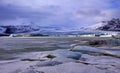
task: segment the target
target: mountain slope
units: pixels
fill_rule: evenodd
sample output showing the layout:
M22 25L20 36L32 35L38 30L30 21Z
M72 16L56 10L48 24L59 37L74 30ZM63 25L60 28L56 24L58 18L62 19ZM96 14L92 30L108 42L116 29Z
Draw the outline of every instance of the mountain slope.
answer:
M1 30L0 29L1 33L10 34L25 33L35 31L41 30L37 28L35 28L27 25L15 26L11 26L13 25L9 26L0 26ZM2 33L2 31L3 31L3 32Z
M104 21L102 22L103 26L97 28L98 30L111 31L120 31L120 19L119 18L117 19L113 18L112 20L108 21Z
M30 33L38 33L51 32L64 31L68 31L64 29L64 28L52 26L42 26L36 25L32 24L34 25L4 25L0 26L0 34L14 34L25 33L29 34Z

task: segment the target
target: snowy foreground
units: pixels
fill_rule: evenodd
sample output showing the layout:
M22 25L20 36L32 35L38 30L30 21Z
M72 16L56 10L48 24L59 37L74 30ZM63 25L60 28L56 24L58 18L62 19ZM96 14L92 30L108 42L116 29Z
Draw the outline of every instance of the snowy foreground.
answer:
M120 73L120 54L111 51L98 49L96 48L85 46L77 46L71 49L65 50L63 50L63 49L51 51L40 52L26 53L21 54L23 55L18 55L19 57L19 59L10 60L6 61L0 61L0 73Z

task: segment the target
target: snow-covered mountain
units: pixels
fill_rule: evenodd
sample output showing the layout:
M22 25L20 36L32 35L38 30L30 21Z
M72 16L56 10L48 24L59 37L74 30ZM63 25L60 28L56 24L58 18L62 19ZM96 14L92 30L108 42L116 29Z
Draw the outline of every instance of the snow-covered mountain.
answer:
M30 33L38 33L51 32L55 32L62 31L60 32L65 31L69 31L66 29L61 27L51 26L40 26L36 24L31 24L27 25L1 25L0 28L0 34L14 34L25 33L29 34Z
M98 24L102 26L99 27L99 25L96 29L100 30L109 31L120 31L120 19L119 18L117 19L113 18L112 20L108 21L104 21L100 24Z
M36 28L26 25L20 25L22 26L18 25L20 26L14 26L10 25L8 26L0 26L1 30L0 29L1 33L10 34L24 33L35 31L38 31L40 29Z
M32 33L36 34L51 35L70 35L71 33L71 35L75 34L73 35L80 34L91 34L96 33L94 34L99 33L101 34L101 31L98 30L111 31L120 31L120 20L118 19L113 19L109 21L104 21L102 22L89 27L90 28L82 27L79 29L81 30L73 29L72 30L65 27L51 26L41 26L36 24L32 22L33 23L29 23L26 25L0 25L0 34L17 34L21 33L19 34L23 33L32 34L30 33L34 34Z

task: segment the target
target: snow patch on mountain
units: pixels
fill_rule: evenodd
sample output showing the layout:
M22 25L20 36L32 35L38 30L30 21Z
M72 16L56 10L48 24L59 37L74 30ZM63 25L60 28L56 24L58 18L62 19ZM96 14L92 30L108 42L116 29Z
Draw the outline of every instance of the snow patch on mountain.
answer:
M6 29L2 27L0 27L0 34L4 33Z
M91 29L96 29L105 25L106 24L101 22L96 24L95 24L89 27Z

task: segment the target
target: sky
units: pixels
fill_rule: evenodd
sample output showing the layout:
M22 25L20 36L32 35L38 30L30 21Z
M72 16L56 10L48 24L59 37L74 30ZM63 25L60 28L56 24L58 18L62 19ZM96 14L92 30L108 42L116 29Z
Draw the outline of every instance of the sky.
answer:
M27 25L32 22L33 23L34 23L33 25L48 26L55 26L71 28L78 28L83 27L90 26L105 20L109 20L113 18L119 18L120 16L120 0L0 0L0 25Z

